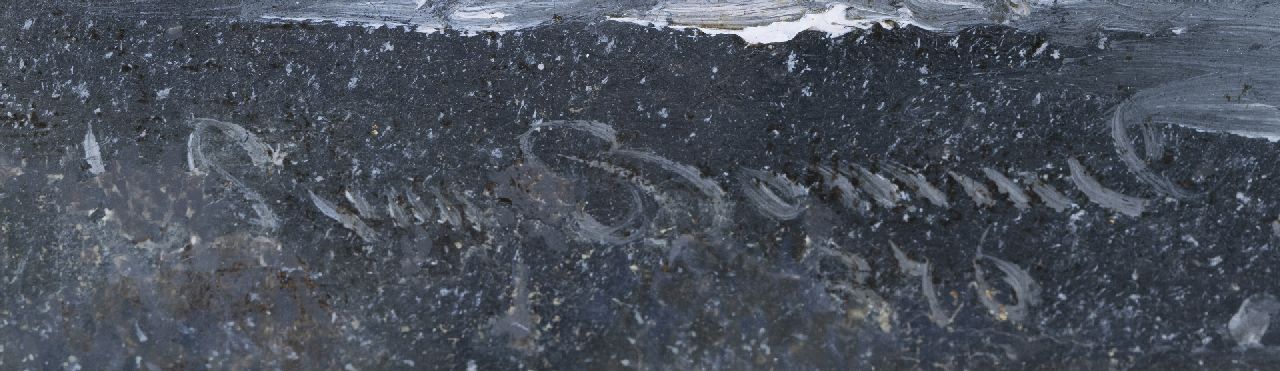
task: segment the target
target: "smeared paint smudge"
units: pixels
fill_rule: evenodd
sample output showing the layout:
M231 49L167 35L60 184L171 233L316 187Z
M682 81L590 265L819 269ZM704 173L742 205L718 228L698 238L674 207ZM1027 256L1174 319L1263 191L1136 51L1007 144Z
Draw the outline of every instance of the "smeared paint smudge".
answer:
M1272 319L1280 310L1280 300L1270 294L1255 294L1245 299L1237 311L1230 319L1227 325L1228 332L1240 348L1258 348L1263 346L1261 341L1269 328Z
M764 215L780 220L789 220L798 217L804 210L803 198L807 193L805 188L781 175L768 173L763 171L751 169L742 169L741 178L743 192L754 207Z
M885 161L882 166L890 175L909 186L920 196L930 201L933 205L945 208L950 206L945 193L931 184L923 175L900 164L890 161Z
M977 206L982 207L989 207L994 205L995 201L989 189L981 183L969 177L951 171L947 171L948 175L954 180L959 183L970 199L974 201Z
M491 330L494 335L507 337L514 348L525 349L533 345L530 339L537 336L537 332L535 326L539 319L533 309L531 301L529 285L529 267L522 262L517 262L512 270L512 275L511 303L502 316L494 320Z
M641 191L656 201L661 209L669 209L675 207L663 193L657 188L640 177L635 176L631 171L606 162L582 159L574 156L562 155L562 157L606 172L615 177L618 182L628 187L631 192L633 207L629 210L624 222L612 227L604 225L581 209L575 210L573 216L578 226L580 237L591 239L610 244L619 244L628 243L643 237L648 223L642 220L643 209L644 205L640 195ZM622 232L627 224L638 224L635 230Z
M148 336L142 330L139 325L135 322L134 325L135 333L135 337L139 340L137 341L142 342L144 343L148 341Z
M1074 202L1068 197L1052 186L1030 176L1023 179L1029 182L1033 191L1041 201L1047 206L1059 212L1064 211L1075 206Z
M1145 157L1147 161L1155 161L1160 159L1164 154L1164 144L1165 139L1162 133L1154 128L1150 122L1141 124L1141 130L1143 134L1144 151Z
M833 242L828 240L805 251L802 261L821 276L822 274L825 258L834 258L851 274L831 275L824 278L831 298L849 307L855 308L850 313L862 320L868 320L883 332L888 333L892 330L894 312L890 306L868 283L873 273L870 264L859 254L842 250Z
M102 174L105 170L99 145L93 131L92 123L91 125L90 123L83 141L83 148L85 153L84 158L89 165L89 172L95 175Z
M344 227L355 232L361 239L367 243L377 242L377 234L358 217L345 211L339 210L333 203L318 196L313 192L308 189L308 193L312 202L323 215L338 222Z
M707 34L727 34L739 36L748 43L771 43L789 40L807 29L822 32L830 36L838 36L856 29L866 29L877 25L888 28L905 25L911 25L932 30L958 30L967 26L991 22L1003 22L1025 18L1032 14L1033 5L1046 5L1027 1L887 1L881 0L859 1L780 1L754 0L731 2L708 2L692 0L670 0L660 2L649 10L632 11L628 16L609 18L616 21L681 29L696 28Z
M853 273L854 283L861 285L865 285L871 276L872 272L870 265L863 257L855 253L839 250L835 248L822 245L820 245L806 251L805 260L810 262L810 264L817 265L819 260L824 257L831 257L838 260Z
M861 212L865 212L870 211L872 205L868 201L860 196L858 191L849 179L843 175L827 167L817 167L816 170L823 178L828 190L834 189L839 191L840 201L844 207Z
M925 298L929 309L927 316L931 321L940 327L946 327L950 325L953 320L953 315L949 315L942 307L936 287L932 280L930 263L926 261L922 262L910 259L896 244L891 241L890 246L902 272L912 277L919 277L921 281L922 294Z
M381 216L374 207L372 207L360 192L349 189L344 191L344 196L348 201L356 210L361 218L373 220L381 219Z
M532 124L530 128L519 136L520 148L526 159L531 165L544 167L547 165L534 153L532 135L537 132L548 129L564 128L582 131L608 143L608 150L612 151L618 149L617 133L610 125L595 121L568 121L557 120L553 121L538 121Z
M925 273L925 263L913 260L908 257L892 240L889 244L893 253L895 259L898 263L900 271L910 276L917 276Z
M677 175L708 198L712 220L713 228L717 231L722 231L731 224L730 216L734 204L726 198L726 193L714 180L704 177L699 170L691 166L678 163L650 153L623 149L610 151L611 153L640 160L654 164Z
M199 173L201 167L207 167L214 163L207 159L203 150L204 142L203 137L209 128L216 128L233 143L240 145L255 166L265 168L270 165L283 166L283 161L285 157L285 153L266 144L256 135L247 131L242 126L227 122L204 118L196 118L189 121L195 128L189 138L188 164L192 171Z
M396 196L398 193L391 189L388 189L386 193L387 205L387 211L394 223L398 227L404 228L412 225L408 213L397 200Z
M461 213L446 199L438 188L432 186L431 192L435 199L435 206L438 211L439 218L438 223L446 223L455 228L463 228L463 223Z
M854 173L851 175L858 180L858 186L882 207L889 209L895 207L898 197L898 190L897 186L887 179L877 174L871 172L862 166L854 164L852 165Z
M602 223L588 213L580 209L574 211L571 215L576 226L579 237L585 240L611 245L621 245L637 241L645 236L641 215L644 211L643 202L639 193L635 188L631 188L632 206L621 222L612 226ZM633 230L626 230L631 224L641 224Z
M940 296L934 283L930 271L930 264L925 261L920 276L922 287L922 292L926 299L929 309L927 316L930 320L940 327L948 327L954 319L941 307Z
M1019 185L999 171L985 166L982 170L986 177L995 183L998 191L1006 195L1015 206L1017 208L1023 210L1028 209L1030 200L1028 196Z
M1141 91L1123 105L1117 107L1114 117L1127 123L1168 123L1204 131L1229 133L1247 137L1261 138L1273 141L1280 140L1280 94L1268 91L1265 87L1280 84L1280 79L1271 71L1263 69L1257 73L1212 73L1197 77L1173 82Z
M1072 181L1091 201L1100 206L1126 215L1135 217L1142 214L1149 200L1125 195L1106 188L1090 175L1079 161L1073 158L1068 158Z
M1029 316L1031 308L1040 303L1041 288L1026 270L1010 262L982 253L980 249L974 262L975 278L978 299L997 320L1007 320L1017 323L1024 323ZM1013 290L1017 303L1012 305L1002 303L995 298L995 290L986 280L986 274L978 261L983 259L990 260L1001 271L1005 274L1004 280Z
M810 12L823 10L822 5L788 1L752 0L725 2L712 2L680 0L661 1L653 8L644 12L646 17L661 20L674 25L694 26L730 30L741 30L749 27L766 25L781 22L794 22Z
M866 260L855 252L843 251L832 241L818 242L814 247L806 250L801 260L826 281L829 295L832 299L852 307L851 313L863 320L872 320L884 334L892 330L894 313L890 305L867 283L873 274L872 267ZM823 268L828 258L833 258L850 274L825 275ZM874 315L874 319L869 319L870 315Z
M254 134L235 124L206 118L193 118L188 123L195 128L188 138L187 159L189 169L193 174L200 175L205 173L206 169L211 169L224 179L230 182L252 203L251 207L259 217L253 222L268 229L276 229L280 221L260 194L246 185L238 178L232 175L216 162L209 160L206 155L204 135L209 128L217 129L233 143L239 144L249 157L252 164L261 169L267 169L271 166L283 166L285 152L269 147Z
M461 215L461 219L469 225L472 230L477 231L482 231L484 227L490 224L491 220L481 210L478 206L473 203L467 193L453 192L453 198L462 205Z
M425 224L432 221L433 215L431 207L427 206L422 197L409 188L405 188L404 193L405 196L410 205L410 212L416 220L418 224Z
M714 233L718 233L731 224L730 216L733 209L733 202L727 199L727 194L715 180L704 177L701 171L691 166L675 162L661 156L649 152L622 148L618 144L616 131L608 124L592 121L571 121L556 120L535 122L530 129L519 136L520 147L525 157L527 166L543 169L550 169L535 152L533 146L533 134L541 130L557 128L565 128L580 131L606 142L607 148L603 150L602 154L651 164L676 175L703 196L705 196L708 204L706 211L710 214L711 228ZM561 157L606 171L638 187L651 195L664 209L673 206L653 187L633 176L627 171L615 165L575 158L570 155ZM585 222L591 227L590 220L583 218L578 219Z
M1127 131L1129 123L1124 119L1133 103L1125 102L1116 107L1111 120L1111 134L1117 152L1130 171L1141 181L1151 186L1153 190L1167 196L1184 199L1192 196L1189 192L1174 184L1168 179L1153 172L1137 154L1133 143ZM1147 143L1148 148L1151 149L1152 143ZM1153 156L1149 152L1148 156Z

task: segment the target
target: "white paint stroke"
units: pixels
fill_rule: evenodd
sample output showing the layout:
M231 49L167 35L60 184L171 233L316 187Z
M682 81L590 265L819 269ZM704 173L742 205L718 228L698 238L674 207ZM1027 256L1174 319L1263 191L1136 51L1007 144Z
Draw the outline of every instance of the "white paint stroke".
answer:
M308 189L308 193L313 203L322 214L338 222L344 227L355 232L364 242L369 243L377 241L377 236L375 232L356 216L347 212L340 210L332 203L318 196L313 192Z
M895 162L889 161L884 161L882 166L890 175L914 189L918 195L927 199L936 206L945 208L950 206L945 193L931 184L922 174Z
M984 167L982 170L987 178L995 183L999 192L1007 195L1011 202L1013 202L1016 208L1023 210L1028 209L1030 198L1019 185L1002 173L989 167Z
M1026 179L1031 185L1033 191L1045 205L1053 209L1059 213L1075 206L1074 202L1068 197L1052 186L1032 177L1028 176Z
M95 175L102 174L105 170L101 154L100 147L94 134L92 124L90 124L87 131L83 142L84 155L85 161L90 165L89 172Z
M406 228L413 225L409 218L408 214L396 199L397 192L392 189L388 189L385 194L387 202L387 212L390 217L396 226L402 228Z
M898 197L898 187L887 179L877 174L871 172L862 166L854 164L852 176L858 180L858 186L881 206L887 209L895 208Z
M1017 323L1024 323L1031 313L1031 308L1040 304L1041 288L1028 271L1008 261L985 254L979 249L977 257L973 263L975 271L975 283L979 300L997 320L1007 320ZM986 259L994 263L997 268L1005 274L1004 281L1013 291L1017 304L1005 304L995 298L995 288L987 282L985 272L979 263L980 259Z
M246 199L252 203L252 208L258 216L254 223L271 230L277 229L279 220L261 195L225 170L220 164L209 159L205 153L204 134L210 128L219 129L231 142L240 144L241 148L246 152L255 166L266 170L270 165L283 166L285 153L277 148L272 148L264 143L254 134L236 124L205 118L194 118L189 122L195 128L188 138L187 160L190 171L194 174L204 174L206 169L210 169L228 181L243 193Z
M368 203L368 202L359 191L355 191L351 189L344 190L344 196L348 201L356 210L361 217L367 219L376 220L381 218L376 209Z
M962 186L963 189L979 207L987 207L995 205L995 201L989 189L981 183L964 175L959 174L952 171L947 171L948 175Z
M839 191L841 203L847 208L864 213L870 211L871 207L870 202L860 196L858 191L849 179L843 175L827 167L820 166L815 168L824 179L823 183L828 191L834 189Z
M1230 319L1227 326L1228 332L1240 348L1258 348L1263 347L1262 338L1270 327L1272 318L1280 309L1280 303L1275 296L1266 293L1253 295L1245 299L1238 310Z
M1149 201L1141 198L1125 195L1105 187L1096 179L1090 175L1080 162L1073 158L1068 158L1068 164L1070 168L1072 181L1091 201L1105 208L1133 217L1140 216L1144 211L1146 206Z
M804 210L803 197L808 193L805 188L781 175L753 169L742 169L741 180L744 194L751 203L758 211L765 215L778 220L791 220L799 216Z
M712 226L716 232L720 232L728 228L732 222L730 218L733 207L733 202L728 200L726 192L712 179L703 176L702 172L695 167L673 161L657 155L647 152L625 149L612 150L611 153L650 163L678 176L700 192L709 200L712 217Z
M657 18L613 17L609 20L636 24L677 29L697 29L707 34L716 35L728 34L737 36L749 43L756 44L786 42L802 32L812 30L824 33L833 38L860 29L866 29L878 24L889 26L896 24L904 25L909 24L925 27L913 21L908 14L884 15L869 14L868 18L851 19L845 16L850 9L849 5L837 4L817 13L804 14L797 19L776 21L767 24L750 26L739 28L717 28L713 26L704 26L684 25Z

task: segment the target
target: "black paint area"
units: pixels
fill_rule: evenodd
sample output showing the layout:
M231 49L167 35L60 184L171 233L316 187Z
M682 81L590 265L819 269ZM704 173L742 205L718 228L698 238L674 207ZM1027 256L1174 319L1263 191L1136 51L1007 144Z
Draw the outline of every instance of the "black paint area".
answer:
M0 368L200 369L205 368L365 369L415 368L664 369L1066 368L1259 367L1273 358L1264 350L1240 350L1226 326L1247 296L1276 290L1277 148L1270 142L1139 122L1128 128L1145 166L1193 195L1179 199L1160 193L1134 175L1118 155L1109 111L1133 92L1125 87L1087 83L1094 50L1060 47L1037 54L1043 38L1001 27L974 28L950 36L912 28L863 30L833 39L811 32L783 45L747 45L736 39L618 24L562 24L503 34L431 34L326 25L7 14L0 33L0 283ZM1111 191L1149 200L1140 216L1126 215L1096 204L1071 180L1070 158ZM894 164L918 172L947 196L948 207L933 204L891 173ZM984 172L986 167L1013 179L1031 196L1029 208L1018 208ZM949 172L976 180L993 194L995 205L979 206ZM1059 190L1075 205L1059 212L1031 191L1035 181ZM1024 270L1040 289L1033 297L1016 297L1012 275ZM900 189L884 206L873 199L877 176ZM97 175L85 155L91 129L105 170ZM762 188L795 214L769 213ZM843 175L859 198L850 198L824 168ZM923 279L910 268L921 263L930 266ZM1029 304L1024 319L1006 311ZM1280 344L1266 333L1262 345Z

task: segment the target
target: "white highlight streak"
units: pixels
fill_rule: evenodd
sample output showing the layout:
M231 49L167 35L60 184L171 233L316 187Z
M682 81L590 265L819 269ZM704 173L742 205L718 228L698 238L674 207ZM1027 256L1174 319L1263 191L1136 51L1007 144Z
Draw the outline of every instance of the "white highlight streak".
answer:
M83 141L83 145L85 153L85 160L90 166L89 170L92 174L97 175L105 172L105 168L102 159L99 145L93 132L91 123Z
M784 42L790 40L803 31L812 30L823 32L832 37L836 37L851 32L856 29L867 29L883 21L891 20L899 24L909 24L920 26L909 19L884 16L853 20L846 17L848 5L834 5L820 13L806 14L798 19L791 21L780 21L758 26L751 26L740 29L726 29L707 27L700 27L672 24L666 21L650 19L621 17L609 18L614 21L679 29L685 29L696 28L705 33L713 35L728 34L737 35L747 42L753 44Z

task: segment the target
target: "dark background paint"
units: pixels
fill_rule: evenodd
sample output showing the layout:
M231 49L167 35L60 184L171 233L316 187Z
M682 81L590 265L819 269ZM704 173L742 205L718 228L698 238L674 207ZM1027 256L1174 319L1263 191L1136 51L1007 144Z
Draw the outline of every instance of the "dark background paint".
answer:
M1047 38L1002 27L978 27L950 35L913 29L859 31L833 40L811 32L783 45L747 45L732 36L712 37L611 23L566 23L506 34L422 34L386 29L161 17L86 16L75 12L8 13L4 16L0 97L0 205L3 365L18 368L275 368L545 368L971 368L1049 368L1266 367L1267 350L1240 351L1224 329L1246 296L1277 290L1270 267L1276 263L1276 148L1271 142L1151 123L1167 143L1148 165L1196 196L1170 200L1136 179L1115 154L1108 111L1139 89L1104 78L1126 59L1107 49L1055 45L1062 58L1032 54ZM945 210L913 196L891 209L849 210L812 168L861 164L876 172L884 159L919 169L952 200ZM618 130L618 145L692 166L723 189L734 206L727 230L713 231L701 193L667 170L602 153L605 143L574 130L543 130L530 135L546 168L530 163L517 141L536 121L595 120ZM461 212L466 222L397 227L389 219L364 221L378 238L368 243L319 211L308 192L351 210L341 192L357 190L380 206L389 194L406 207L405 189ZM994 319L975 299L973 262L978 248L1025 268L1043 286L1042 304L1020 325ZM1059 213L1038 202L1021 212L1001 196L996 206L979 208L944 173L949 170L981 180L983 167L1040 177L1072 198L1078 208ZM234 178L190 174L187 162L191 118L209 118L237 124L287 154L282 165L253 166L238 145L211 131L206 152ZM568 215L582 209L607 223L623 220L641 180L662 190L680 209L658 215L654 199L642 199L645 239L620 246L580 240ZM743 196L742 168L773 170L810 189L799 219L777 222L757 212ZM855 274L831 259L802 262L822 242L870 261L867 288L887 301L894 314L884 332L863 303L834 289ZM1068 179L1067 158L1074 157L1107 187L1154 202L1141 217L1126 217L1091 203ZM927 261L954 323L943 329L929 321L919 279L903 274L888 247L893 241L915 260ZM252 224L255 213L236 182L261 194L281 222L274 230ZM107 172L91 175L81 144L92 123ZM637 175L619 179L567 156L611 162ZM1001 282L997 269L984 265L988 281Z

